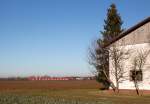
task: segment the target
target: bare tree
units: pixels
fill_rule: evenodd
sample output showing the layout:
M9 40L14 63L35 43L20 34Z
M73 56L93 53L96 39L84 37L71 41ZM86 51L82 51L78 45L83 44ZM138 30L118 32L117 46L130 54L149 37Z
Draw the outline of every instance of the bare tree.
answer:
M115 80L116 91L119 93L119 85L122 81L126 80L126 76L125 75L126 71L124 69L124 62L128 60L130 56L130 53L131 49L126 49L126 47L122 45L119 45L115 43L113 44L109 47L110 62L111 66L110 72L112 76Z
M95 66L93 67L97 70L94 71L95 76L96 76L98 81L104 84L109 87L109 86L115 91L116 88L114 84L111 80L109 76L109 52L108 48L103 47L103 43L102 40L98 40L100 41L94 41L91 48L89 48L88 59L88 63L93 66Z
M137 55L134 56L132 64L131 77L132 82L133 80L134 85L137 95L140 95L139 90L139 84L142 80L143 75L143 71L145 71L144 68L147 58L150 53L150 50L145 49L141 49L136 51Z

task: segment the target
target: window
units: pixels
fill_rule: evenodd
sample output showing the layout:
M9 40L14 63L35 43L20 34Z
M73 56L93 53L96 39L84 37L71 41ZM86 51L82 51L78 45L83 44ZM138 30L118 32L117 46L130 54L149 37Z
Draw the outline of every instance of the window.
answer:
M143 74L141 70L140 71L138 70L130 70L130 81L142 81L143 79Z

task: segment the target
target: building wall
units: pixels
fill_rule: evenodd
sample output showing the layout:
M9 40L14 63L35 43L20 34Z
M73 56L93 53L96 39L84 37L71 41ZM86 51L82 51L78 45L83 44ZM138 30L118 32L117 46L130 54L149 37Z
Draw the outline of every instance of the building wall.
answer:
M122 89L135 89L133 81L130 81L130 70L132 70L133 66L133 61L134 57L138 54L139 51L142 52L149 50L150 50L150 22L142 26L136 30L132 32L126 36L122 38L116 42L114 44L110 45L110 50L114 45L118 47L120 48L118 49L123 49L124 51L124 52L128 50L130 51L130 57L126 60L122 62L123 66L123 69L125 73L124 76L125 79L121 79L123 80L119 85L121 90ZM142 89L146 90L150 90L150 54L147 58L146 62L142 70L143 70L143 81L139 82L139 88ZM116 84L115 79L115 77L112 72L114 69L112 59L110 55L109 62L110 79Z
M120 45L130 45L139 44L146 43L150 43L150 22L148 23L147 23L134 31L130 33L122 38L115 42L115 44Z
M134 86L133 81L130 81L130 70L134 69L133 68L133 60L136 55L137 55L139 54L137 53L142 51L143 53L148 51L150 48L150 44L148 43L142 43L144 44L140 44L132 45L124 46L124 48L123 48L125 51L128 50L131 52L128 57L130 57L126 59L128 60L126 60L122 63L124 72L125 72L123 76L124 76L124 78L120 80L124 80L119 84L120 88L121 89L135 89ZM140 85L139 88L141 89L150 90L150 59L149 61L150 57L150 53L149 56L148 56L145 64L142 70L143 74L143 81L142 81L138 84ZM112 71L114 71L113 63L111 57L110 58L109 64L110 74L110 78L114 83L116 86L115 77Z

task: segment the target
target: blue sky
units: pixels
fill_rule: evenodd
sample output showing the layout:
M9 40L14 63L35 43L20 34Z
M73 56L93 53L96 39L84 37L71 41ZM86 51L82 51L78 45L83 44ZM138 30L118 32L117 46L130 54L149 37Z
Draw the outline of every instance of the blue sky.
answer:
M93 39L100 36L99 31L103 29L104 20L106 16L107 9L111 3L115 3L121 16L124 22L123 27L128 28L147 17L150 16L150 5L149 7L150 1L148 0L0 0L0 76L4 77L11 76L19 76L42 75L49 75L53 76L60 75L89 75L91 70L87 62L87 51L88 47Z

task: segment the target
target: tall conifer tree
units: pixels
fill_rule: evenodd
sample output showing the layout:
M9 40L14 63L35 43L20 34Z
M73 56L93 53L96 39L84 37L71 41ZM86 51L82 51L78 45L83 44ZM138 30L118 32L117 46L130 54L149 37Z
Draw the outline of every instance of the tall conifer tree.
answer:
M100 47L96 50L100 52L96 52L97 56L102 56L100 57L99 57L96 59L100 61L98 61L99 63L97 69L97 70L101 70L98 72L100 72L98 76L98 80L102 82L107 89L109 84L110 84L108 80L105 76L103 72L102 70L101 72L102 66L104 71L105 70L106 73L109 78L109 52L108 54L107 49L105 49L104 50L103 45L107 44L113 39L119 35L123 30L121 27L123 22L122 21L120 16L118 12L117 11L115 4L111 4L107 11L107 17L104 21L105 25L104 23L104 29L105 30L101 31L102 37L103 38L98 40L98 45Z
M107 17L104 21L105 25L104 23L104 31L101 31L101 35L102 33L104 43L107 44L111 40L120 34L123 30L121 27L123 22L122 21L120 15L117 11L115 4L111 4L109 9L107 11Z
M107 11L107 17L104 21L105 25L104 23L104 29L105 30L101 31L102 38L97 40L97 47L94 49L95 50L90 52L90 58L91 56L90 64L91 64L96 68L97 72L98 73L96 79L97 77L97 80L101 83L103 83L104 87L104 89L108 89L111 84L112 86L112 84L108 77L109 77L109 54L107 49L103 47L104 45L109 43L112 39L118 36L123 30L121 27L123 22L122 21L120 16L118 12L117 11L115 4L111 4ZM113 85L112 87L114 87Z

